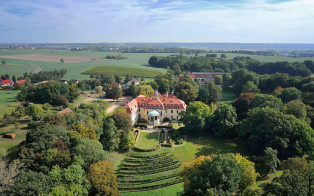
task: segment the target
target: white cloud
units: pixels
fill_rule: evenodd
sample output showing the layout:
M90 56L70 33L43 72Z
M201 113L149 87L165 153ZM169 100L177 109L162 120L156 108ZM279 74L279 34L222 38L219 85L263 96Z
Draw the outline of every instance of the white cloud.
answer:
M187 1L179 0L166 2L157 0L145 1L109 0L103 1L99 0L85 1L69 0L71 1L55 1L23 2L6 2L0 9L0 29L7 29L0 32L0 42L164 42L169 41L186 42L293 42L314 43L314 22L313 18L314 0L297 0L278 3L269 3L265 0L252 0L241 3L219 3L222 1ZM31 10L30 14L22 16L13 12L7 12L6 8L14 8Z

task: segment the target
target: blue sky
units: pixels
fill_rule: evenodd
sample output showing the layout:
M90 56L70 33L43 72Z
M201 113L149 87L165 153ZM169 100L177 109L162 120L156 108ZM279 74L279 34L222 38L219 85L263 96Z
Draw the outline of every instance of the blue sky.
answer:
M314 43L314 0L57 0L0 0L0 43L65 43L92 42L96 43L103 42L231 42L254 43Z

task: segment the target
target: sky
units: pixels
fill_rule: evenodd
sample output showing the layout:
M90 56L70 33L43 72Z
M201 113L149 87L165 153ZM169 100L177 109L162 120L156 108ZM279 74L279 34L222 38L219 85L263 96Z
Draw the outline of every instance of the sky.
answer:
M314 0L0 0L0 43L89 43L112 42L118 43L133 42L223 42L248 43L314 43Z

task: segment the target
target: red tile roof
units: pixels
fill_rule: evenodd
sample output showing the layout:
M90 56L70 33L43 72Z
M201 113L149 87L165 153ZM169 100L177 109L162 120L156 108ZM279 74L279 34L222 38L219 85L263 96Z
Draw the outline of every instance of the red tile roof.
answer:
M3 85L8 84L13 84L14 83L12 79L7 79L9 80L2 80L0 81Z
M20 80L15 82L17 83L15 84L22 84L26 82L28 80Z
M160 95L156 100L155 95L155 91L151 98L150 97L146 97L142 95L140 95L131 101L127 103L124 107L127 111L127 113L132 113L136 112L137 108L147 108L172 109L184 109L187 107L186 106L185 102L179 99L175 96L171 94L169 94L167 99L167 95L164 95L157 92L158 95Z

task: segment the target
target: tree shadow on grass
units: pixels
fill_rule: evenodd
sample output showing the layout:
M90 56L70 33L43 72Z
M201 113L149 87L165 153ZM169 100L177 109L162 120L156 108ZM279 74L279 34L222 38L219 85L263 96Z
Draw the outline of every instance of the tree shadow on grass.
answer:
M146 134L145 138L149 140L154 140L158 141L158 134L160 133L157 132L152 133Z
M238 139L233 139L219 138L212 135L208 135L203 137L191 138L190 142L201 145L201 147L197 149L198 151L196 154L197 158L199 156L206 156L216 154L236 153L240 153L242 156L251 161L255 163L255 170L261 174L265 174L265 170L261 157L254 156L251 152L250 154L248 147L241 143L242 142Z

